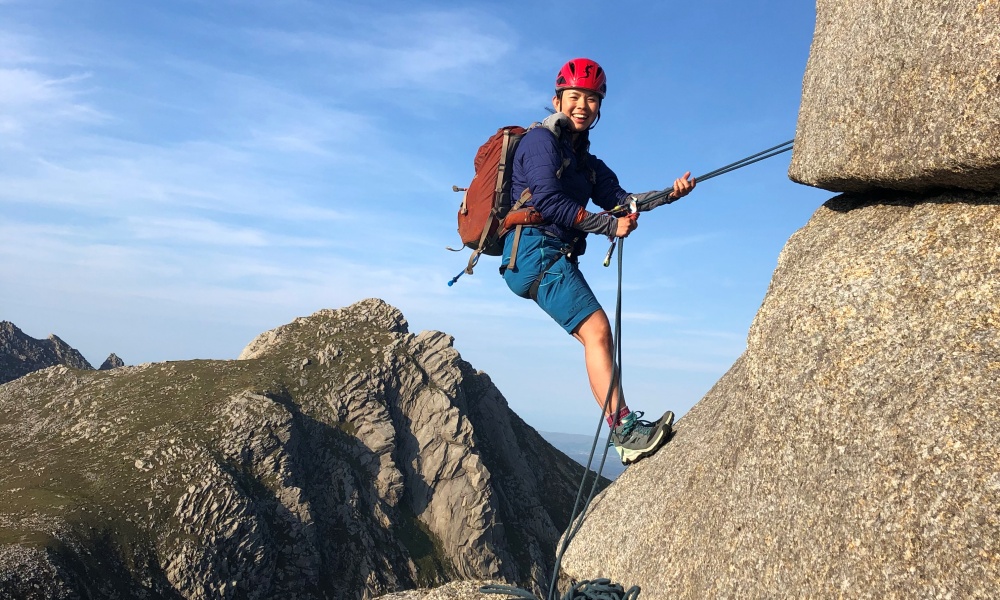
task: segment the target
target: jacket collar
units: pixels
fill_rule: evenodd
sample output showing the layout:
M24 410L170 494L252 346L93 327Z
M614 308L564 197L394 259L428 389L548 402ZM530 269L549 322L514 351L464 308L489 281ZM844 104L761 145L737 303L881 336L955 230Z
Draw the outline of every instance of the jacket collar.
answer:
M561 135L563 131L572 132L572 124L569 117L563 113L559 112L550 115L543 120L541 125L552 132L558 139L563 139ZM567 136L566 141L572 148L578 144L582 145L585 152L589 152L589 131L584 131Z

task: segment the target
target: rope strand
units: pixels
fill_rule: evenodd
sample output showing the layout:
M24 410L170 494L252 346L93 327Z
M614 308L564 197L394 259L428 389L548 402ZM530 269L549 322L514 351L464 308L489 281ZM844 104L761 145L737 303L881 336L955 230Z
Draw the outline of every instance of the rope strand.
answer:
M711 178L737 169L781 153L791 150L793 146L794 139L793 139L744 158L728 165L723 166L700 177L696 178L697 181L703 181ZM768 156L761 156L766 154Z
M793 149L794 139L764 150L694 178L695 182L702 182L739 169L783 153ZM638 206L642 207L670 195L675 190L671 187L644 199ZM600 214L611 214L617 216L628 209L628 205L620 205Z

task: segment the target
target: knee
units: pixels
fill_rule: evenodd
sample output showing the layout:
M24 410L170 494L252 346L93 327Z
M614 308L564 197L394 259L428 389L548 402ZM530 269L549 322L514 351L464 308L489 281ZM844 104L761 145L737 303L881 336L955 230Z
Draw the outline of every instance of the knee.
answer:
M600 347L611 349L613 346L613 336L609 325L604 327L600 328L594 333L594 343Z
M583 321L577 331L577 336L585 346L593 346L610 348L613 344L613 338L610 324L606 315L602 309L592 314Z

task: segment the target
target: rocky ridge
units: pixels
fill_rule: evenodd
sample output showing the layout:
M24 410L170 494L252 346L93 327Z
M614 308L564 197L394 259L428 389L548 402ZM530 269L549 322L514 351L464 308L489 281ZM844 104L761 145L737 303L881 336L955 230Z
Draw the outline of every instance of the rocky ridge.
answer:
M582 468L547 444L512 412L487 376L462 361L449 336L439 332L409 333L401 312L376 299L338 310L326 310L258 336L237 361L182 361L96 371L51 367L0 386L0 456L17 468L0 476L0 595L37 594L47 598L70 598L82 593L111 598L155 597L186 598L362 598L460 579L491 579L537 588L550 574L556 540L566 524Z
M0 384L13 380L32 372L52 366L61 365L77 369L93 370L91 364L78 352L57 336L51 334L46 340L38 340L27 335L12 323L0 320Z

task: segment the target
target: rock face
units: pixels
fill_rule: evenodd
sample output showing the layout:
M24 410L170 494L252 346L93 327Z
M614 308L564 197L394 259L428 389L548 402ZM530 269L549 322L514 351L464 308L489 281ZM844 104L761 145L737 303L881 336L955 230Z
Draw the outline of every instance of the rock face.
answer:
M1000 580L1000 428L1000 266L1000 197L965 194L933 197L889 196L840 197L830 201L787 243L762 306L750 330L746 352L708 394L678 424L674 439L659 453L627 470L603 495L563 562L564 575L580 580L606 576L625 585L641 584L643 599L816 597L821 598L993 598Z
M26 335L12 323L3 320L0 324L0 384L11 381L29 373L52 366L63 365L71 368L93 370L92 366L81 354L55 335L51 335L45 340L39 340Z
M746 351L712 390L678 423L674 438L662 451L627 470L600 498L562 563L562 579L609 578L626 586L641 585L644 600L723 598L996 598L1000 583L1000 404L1000 101L1000 0L919 3L911 0L820 1L790 174L794 180L849 193L828 201L783 249L767 295L750 329Z
M931 3L907 0L818 0L815 35L803 84L803 93L790 175L796 181L835 191L857 192L879 188L919 191L928 188L956 188L986 192L1000 189L1000 0L961 0Z
M547 444L512 412L487 376L461 360L449 336L435 331L411 335L399 311L375 299L343 309L322 311L259 336L237 361L185 361L90 372L51 367L0 386L0 464L17 465L0 473L0 597L18 597L44 590L42 597L297 598L363 598L460 579L498 580L536 588L551 575L556 540L567 523L582 468Z

